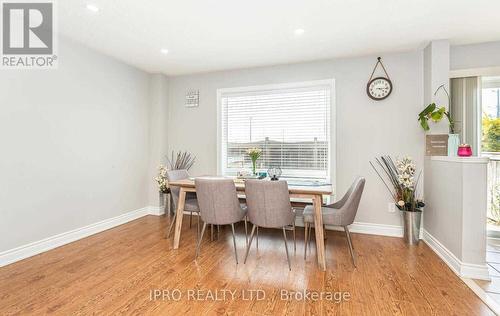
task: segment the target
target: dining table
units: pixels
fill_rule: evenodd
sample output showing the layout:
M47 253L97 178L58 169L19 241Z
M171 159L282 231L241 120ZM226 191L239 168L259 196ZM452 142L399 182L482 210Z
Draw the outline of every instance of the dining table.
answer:
M319 228L323 227L322 211L323 197L327 197L333 195L333 189L331 185L307 185L289 184L288 187L291 200L292 199L298 199L312 202L314 209L314 215L315 227ZM195 182L193 178L179 180L169 181L169 186L174 187L179 187L179 196L176 214L183 214L185 203L186 193L191 192L196 192ZM319 265L322 270L326 270L326 265L324 241L324 229L316 229L315 232L317 260ZM183 216L176 216L173 244L173 249L179 249ZM245 181L241 179L234 179L236 189L238 193L244 195L245 187ZM263 181L270 181L268 180L260 180Z

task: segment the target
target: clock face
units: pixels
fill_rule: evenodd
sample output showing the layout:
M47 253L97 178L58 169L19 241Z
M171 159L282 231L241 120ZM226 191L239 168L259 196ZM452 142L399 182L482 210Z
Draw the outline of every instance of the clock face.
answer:
M391 94L392 90L392 85L391 81L387 78L383 77L378 77L373 79L368 83L367 88L367 92L370 97L371 98L375 100L382 100L386 98Z

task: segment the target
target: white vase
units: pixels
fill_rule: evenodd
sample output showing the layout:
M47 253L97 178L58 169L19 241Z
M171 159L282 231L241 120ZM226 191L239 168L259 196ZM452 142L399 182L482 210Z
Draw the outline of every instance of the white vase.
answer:
M448 143L448 156L457 156L458 148L460 144L460 141L459 134L449 134Z

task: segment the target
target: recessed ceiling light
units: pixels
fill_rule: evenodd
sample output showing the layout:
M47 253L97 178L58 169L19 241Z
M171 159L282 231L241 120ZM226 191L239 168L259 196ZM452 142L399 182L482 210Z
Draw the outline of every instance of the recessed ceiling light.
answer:
M100 9L96 6L91 4L87 4L86 7L89 10L93 12L98 12L99 10Z
M163 54L168 54L169 50L165 48L164 48L159 51Z
M304 34L305 30L301 28L300 28L298 29L297 29L294 31L295 35L299 36L303 34Z

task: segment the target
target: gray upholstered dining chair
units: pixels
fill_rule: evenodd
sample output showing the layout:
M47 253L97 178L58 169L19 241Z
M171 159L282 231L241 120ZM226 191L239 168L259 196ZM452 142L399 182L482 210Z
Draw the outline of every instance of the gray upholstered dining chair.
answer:
M354 255L354 251L348 226L352 224L356 215L363 191L365 183L365 179L361 177L357 177L342 199L330 205L322 207L322 216L324 225L342 226L344 228L346 235L350 252L354 266L356 266L356 263ZM314 207L311 205L305 207L303 215L305 226L305 236L304 259L306 258L307 252L307 247L310 240L311 228L314 224Z
M245 192L248 211L247 216L249 220L253 225L251 232L249 243L248 243L244 262L246 263L253 237L257 227L270 228L282 228L283 234L288 264L290 271L291 267L289 256L287 243L286 228L288 226L294 225L295 218L295 214L291 206L288 186L286 181L274 181L252 180L245 181Z
M184 210L190 212L190 228L192 223L192 217L193 213L199 213L199 209L198 204L196 197L196 193L191 192L187 192L184 206ZM171 187L170 189L175 208L175 212L174 217L171 222L167 233L165 237L169 237L172 231L174 224L176 220L176 216L178 216L177 211L180 189L179 187ZM168 181L172 181L185 179L189 178L189 174L187 170L183 169L177 170L167 170L166 175ZM199 234L199 216L197 216L197 237Z
M247 229L246 216L247 210L240 205L233 179L215 178L196 178L195 183L201 218L204 221L196 251L195 259L198 257L205 230L207 224L216 225L231 225L233 241L236 262L238 265L238 260L234 224L243 220L245 221L245 234Z

